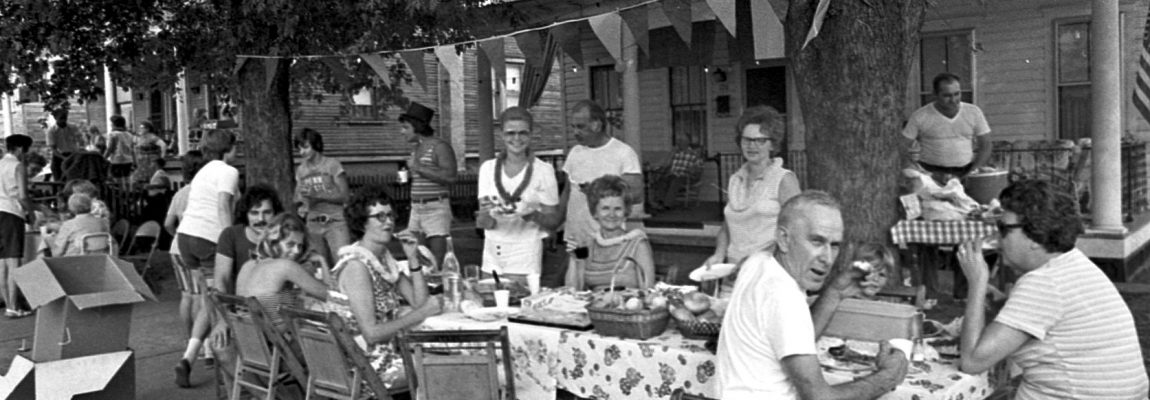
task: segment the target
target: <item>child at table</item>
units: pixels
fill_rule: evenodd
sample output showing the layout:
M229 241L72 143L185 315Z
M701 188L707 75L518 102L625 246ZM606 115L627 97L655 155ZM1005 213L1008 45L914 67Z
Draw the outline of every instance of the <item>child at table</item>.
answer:
M865 242L856 247L848 260L847 267L864 269L864 279L860 284L862 291L855 297L870 300L880 300L879 292L887 285L892 272L898 271L893 252L886 245L870 242Z

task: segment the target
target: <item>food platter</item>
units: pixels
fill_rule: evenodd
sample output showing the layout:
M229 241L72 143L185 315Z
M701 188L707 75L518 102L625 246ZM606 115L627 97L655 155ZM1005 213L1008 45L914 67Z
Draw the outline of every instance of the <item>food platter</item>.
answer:
M728 276L736 270L736 264L730 263L722 263L718 264L713 264L709 266L702 266L694 270L690 273L689 278L695 281L705 281L719 279Z
M515 307L484 307L480 308L468 309L463 311L464 315L471 319L482 322L493 322L508 318L511 315L517 314L519 312L519 308Z

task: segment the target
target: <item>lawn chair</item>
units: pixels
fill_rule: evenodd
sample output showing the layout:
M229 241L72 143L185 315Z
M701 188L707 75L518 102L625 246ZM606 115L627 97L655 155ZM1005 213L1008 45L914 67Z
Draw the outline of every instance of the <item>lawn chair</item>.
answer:
M147 221L138 228L130 243L122 253L121 258L132 263L138 273L155 293L159 294L161 286L148 273L150 270L151 260L158 246L161 228L158 222L154 221ZM140 251L141 247L147 248L147 251Z
M285 307L281 311L301 348L303 357L308 366L309 375L306 380L305 391L305 399L309 400L318 396L334 399L347 400L358 400L366 395L363 385L364 381L378 399L389 400L391 391L386 387L354 340L343 319L336 315Z
M488 400L515 399L514 375L507 326L496 330L420 331L400 333L399 344L410 386L416 393L416 398L442 400L467 399L484 399ZM504 396L500 396L499 368L501 363L505 379ZM496 347L500 347L500 351L496 353ZM497 359L502 356L502 363Z
M213 304L233 333L236 348L238 355L231 387L230 400L238 400L244 388L268 400L276 399L278 391L282 391L293 379L301 383L300 377L306 378L307 374L295 353L289 349L286 339L268 322L262 306L253 298L244 298L213 292L210 296Z

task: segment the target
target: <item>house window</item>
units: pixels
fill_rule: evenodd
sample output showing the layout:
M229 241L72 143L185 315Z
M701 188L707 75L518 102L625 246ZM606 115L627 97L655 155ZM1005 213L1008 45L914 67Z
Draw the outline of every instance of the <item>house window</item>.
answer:
M1090 136L1091 117L1090 112L1091 107L1090 52L1089 44L1090 26L1088 21L1077 20L1056 22L1055 34L1056 46L1056 82L1059 137L1063 139L1078 139Z
M493 103L494 113L493 118L497 124L501 115L504 110L508 108L517 106L520 94L524 64L524 60L505 60L506 71L505 82L499 83L493 70L491 80L496 88L493 91Z
M606 110L610 116L614 112L621 112L623 108L623 104L621 82L621 74L615 70L614 65L607 65L603 66L596 66L591 68L591 99Z
M683 144L700 146L706 155L706 144L704 139L707 125L706 97L704 79L706 75L704 69L699 66L683 66L669 68L670 99L672 115L672 145L677 146Z
M345 95L345 102L343 107L341 107L341 113L353 122L375 122L384 119L382 114L383 102L381 94L372 87L369 86L349 95Z
M962 90L962 100L969 103L973 103L973 90L972 31L968 30L931 33L923 33L920 45L920 92L921 106L934 101L933 88L933 78L943 72L954 74L960 78Z

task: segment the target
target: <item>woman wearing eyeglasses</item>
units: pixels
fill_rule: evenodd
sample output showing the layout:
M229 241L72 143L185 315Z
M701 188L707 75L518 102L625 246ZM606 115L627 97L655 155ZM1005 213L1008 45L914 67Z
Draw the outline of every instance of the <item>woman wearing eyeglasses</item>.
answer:
M533 156L531 152L533 117L527 110L513 106L502 113L501 122L505 150L495 159L484 162L479 169L478 194L480 209L476 214L477 226L485 230L483 265L496 268L502 274L516 278L523 277L532 294L540 291L540 276L542 267L543 245L542 241L559 223L559 194L553 166Z
M778 215L783 203L800 193L799 183L793 172L783 168L783 159L770 157L779 151L778 144L785 135L785 122L781 114L766 105L747 108L739 119L735 128L736 140L746 161L741 168L730 177L727 187L728 202L724 209L724 223L717 237L715 253L705 261L705 265L727 262L736 263L758 250L766 247L774 241ZM733 287L735 274L723 279L721 296L728 295Z
M402 330L418 325L426 318L440 313L442 306L439 296L429 296L417 250L416 238L405 233L400 237L408 262L400 263L392 256L387 247L393 237L395 215L391 200L382 187L368 186L355 191L344 210L344 217L352 236L357 241L338 250L337 262L326 279L330 288L345 295L348 300L330 300L324 304L325 311L334 312L346 319L357 335L356 341L364 350L373 367L388 387L401 386L404 375L402 360L397 350L391 345L393 337ZM414 308L401 307L402 301Z

